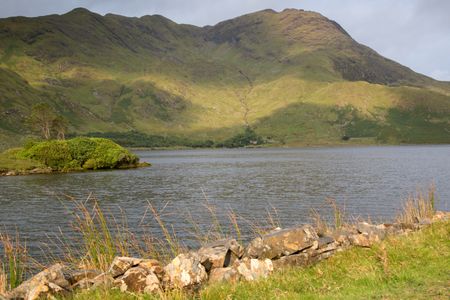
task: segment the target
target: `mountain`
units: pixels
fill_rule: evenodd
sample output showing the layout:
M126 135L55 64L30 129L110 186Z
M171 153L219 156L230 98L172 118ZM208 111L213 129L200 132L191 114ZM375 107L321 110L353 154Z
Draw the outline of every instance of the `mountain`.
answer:
M31 133L25 121L34 103L46 102L69 121L71 134L87 134L93 132L124 132L135 131L149 135L174 136L194 140L223 140L243 131L247 124L269 142L294 144L337 144L346 136L363 143L450 143L450 83L437 81L381 56L373 50L356 42L340 25L315 12L291 9L280 12L264 10L205 27L180 24L158 15L135 18L109 14L102 16L79 7L63 15L52 15L34 18L16 17L0 19L0 135L2 148L22 142L20 138Z

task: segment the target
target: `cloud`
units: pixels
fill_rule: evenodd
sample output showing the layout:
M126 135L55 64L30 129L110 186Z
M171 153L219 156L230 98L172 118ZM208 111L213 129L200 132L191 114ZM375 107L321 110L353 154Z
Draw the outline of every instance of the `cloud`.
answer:
M448 15L450 8L450 1L446 0L338 0L223 0L219 1L203 0L96 0L32 0L2 0L2 7L0 17L5 17L17 15L34 16L57 13L64 13L76 7L83 7L102 14L113 13L131 16L140 16L148 14L161 14L179 23L193 24L198 26L211 25L247 13L263 9L270 8L280 11L286 8L300 8L319 12L341 24L357 41L370 47L385 56L401 63L421 73L443 80L450 80L450 60L447 55L450 51L450 19Z

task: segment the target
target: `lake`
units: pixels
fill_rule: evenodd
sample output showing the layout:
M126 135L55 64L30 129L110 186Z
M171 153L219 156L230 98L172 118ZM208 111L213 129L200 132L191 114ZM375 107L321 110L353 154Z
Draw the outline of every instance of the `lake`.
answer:
M214 222L205 205L214 206L219 221L227 220L231 209L235 212L245 234L249 234L252 224L266 225L269 213L274 221L285 227L310 222L311 210L316 210L330 220L333 211L324 199L328 197L334 198L348 217L369 217L375 221L390 221L395 217L405 199L420 188L426 189L431 183L435 184L438 196L437 209L448 210L450 202L450 145L437 146L393 146L278 149L181 150L167 151L135 151L143 161L151 162L154 166L141 169L14 177L0 177L0 228L10 233L18 230L33 255L40 256L41 242L60 231L70 234L71 211L74 204L70 197L92 203L94 196L106 211L117 216L121 214L127 217L129 226L138 233L149 231L158 236L158 226L148 209L149 202L160 212L165 222L188 244L193 241L189 220L193 219L202 229L207 230Z

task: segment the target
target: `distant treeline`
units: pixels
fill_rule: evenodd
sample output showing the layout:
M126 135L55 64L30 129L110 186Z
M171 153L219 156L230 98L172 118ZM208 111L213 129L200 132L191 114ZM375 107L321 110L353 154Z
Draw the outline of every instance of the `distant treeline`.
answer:
M243 147L251 145L260 145L264 143L263 138L256 134L254 130L248 127L243 132L223 141L216 141L208 139L206 140L194 140L186 137L174 136L151 135L136 131L122 132L92 132L85 135L89 137L101 137L110 139L122 146L129 147L147 147L151 148L158 147L180 147L203 148L234 148Z

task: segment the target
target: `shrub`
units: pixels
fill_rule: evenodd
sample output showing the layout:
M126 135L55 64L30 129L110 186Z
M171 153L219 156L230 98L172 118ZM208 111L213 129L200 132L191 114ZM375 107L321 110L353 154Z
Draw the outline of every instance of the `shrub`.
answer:
M38 161L51 168L55 170L61 170L67 168L71 163L73 159L70 153L69 148L66 141L54 140L50 141L46 141L37 143L28 148L23 150L19 155Z
M132 166L137 164L139 160L137 156L115 143L107 139L101 138L93 138L80 137L68 140L53 140L36 143L27 148L23 149L18 155L38 161L55 170L97 169L116 168Z

